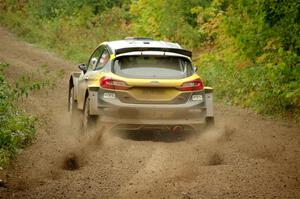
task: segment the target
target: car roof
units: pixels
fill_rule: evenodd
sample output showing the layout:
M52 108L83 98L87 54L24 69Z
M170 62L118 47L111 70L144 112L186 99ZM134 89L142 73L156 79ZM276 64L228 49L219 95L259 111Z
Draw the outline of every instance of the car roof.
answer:
M141 40L132 40L126 39L128 40L121 40L106 42L106 43L112 50L116 50L126 48L133 47L158 48L173 48L182 49L182 48L179 44L175 43L168 42L164 41L146 40L147 39Z
M125 38L127 39L112 41L102 43L109 47L112 52L118 54L124 53L132 51L148 51L146 50L153 51L159 51L172 52L185 55L191 57L191 52L184 49L177 43L175 43L164 41L160 41L154 40L147 38Z

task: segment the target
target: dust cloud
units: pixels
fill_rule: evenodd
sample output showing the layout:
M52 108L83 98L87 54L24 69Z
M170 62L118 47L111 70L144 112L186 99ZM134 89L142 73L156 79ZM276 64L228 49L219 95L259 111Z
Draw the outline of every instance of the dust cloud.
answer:
M77 128L78 133L78 137L77 142L70 144L66 143L63 155L60 161L62 164L61 163L61 168L65 170L71 170L71 171L80 169L80 168L86 164L87 164L91 154L96 151L100 149L102 144L103 144L103 138L102 140L103 135L106 131L106 128L103 126L98 129L94 128L89 131L89 135L85 135L78 129Z

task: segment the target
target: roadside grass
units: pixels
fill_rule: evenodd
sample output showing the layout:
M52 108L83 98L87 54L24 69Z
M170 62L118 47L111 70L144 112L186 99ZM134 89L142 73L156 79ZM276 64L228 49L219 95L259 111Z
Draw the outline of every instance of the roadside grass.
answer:
M29 94L45 88L54 88L56 85L56 80L62 77L64 72L60 70L54 71L50 71L46 65L39 66L37 70L21 76L12 82L5 78L4 71L10 65L0 62L0 166L2 167L8 165L13 158L26 146L32 143L34 139L36 130L37 118L30 115L20 108L20 104Z
M130 27L128 26L124 16L124 12L123 8L115 7L111 10L102 12L101 15L92 15L91 8L89 7L84 7L72 15L68 16L62 16L52 19L41 18L19 11L14 11L8 10L2 13L0 17L0 23L28 42L33 43L40 47L44 48L55 53L60 56L72 61L80 63L86 62L89 56L99 43L109 40L114 40L126 37L131 34ZM114 18L111 17L111 12L114 12Z
M0 166L4 166L8 164L13 157L23 148L32 142L35 132L35 118L18 109L15 104L16 100L18 99L19 93L16 93L14 88L10 85L9 85L4 76L3 71L9 65L0 62Z

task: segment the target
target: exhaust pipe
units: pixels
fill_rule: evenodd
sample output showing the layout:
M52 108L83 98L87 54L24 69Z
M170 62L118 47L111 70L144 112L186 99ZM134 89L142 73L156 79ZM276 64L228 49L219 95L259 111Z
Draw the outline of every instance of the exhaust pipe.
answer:
M183 127L181 126L175 126L171 128L172 133L182 133L183 131Z

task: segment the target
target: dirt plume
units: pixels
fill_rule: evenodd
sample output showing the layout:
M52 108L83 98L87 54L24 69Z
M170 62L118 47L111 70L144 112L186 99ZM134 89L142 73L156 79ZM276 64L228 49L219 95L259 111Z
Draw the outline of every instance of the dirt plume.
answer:
M66 170L76 170L80 168L80 163L81 165L80 158L76 153L72 152L68 153L64 159L62 168Z
M0 187L6 188L6 182L4 180L0 179Z
M213 166L220 165L224 163L224 159L219 152L215 152L211 154L209 154L208 159L208 164L209 166Z
M222 136L218 139L221 141L226 141L224 142L231 141L232 139L232 138L236 132L236 129L234 127L227 125L225 125Z
M85 135L80 132L79 133L80 135L76 144L73 144L73 149L68 149L66 145L64 150L66 151L62 158L62 164L61 168L65 170L71 170L71 171L80 169L80 168L86 164L87 164L89 158L91 154L100 149L102 144L103 144L102 139L102 137L104 133L106 128L104 126L100 126L99 129L93 129L89 132L89 135Z

